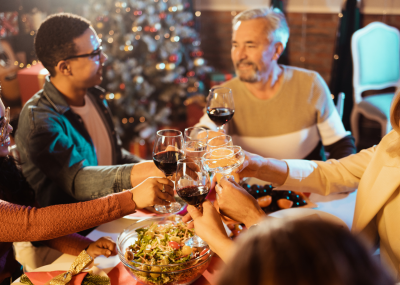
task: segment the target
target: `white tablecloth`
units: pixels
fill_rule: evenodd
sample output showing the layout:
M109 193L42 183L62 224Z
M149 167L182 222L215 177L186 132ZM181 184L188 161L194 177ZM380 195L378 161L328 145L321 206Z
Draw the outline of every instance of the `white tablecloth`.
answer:
M356 192L348 194L334 194L327 196L323 196L316 194L310 194L310 200L318 205L317 211L318 210L326 212L336 216L343 220L350 229L351 227L353 219L356 195ZM102 225L93 230L87 237L93 240L96 240L104 236L109 236L116 242L119 234L124 229L136 221L123 218ZM107 258L103 256L96 257L95 264L98 268L102 269L107 273L120 262L118 256L111 257ZM75 257L70 255L64 254L53 263L61 263L70 262L72 263Z

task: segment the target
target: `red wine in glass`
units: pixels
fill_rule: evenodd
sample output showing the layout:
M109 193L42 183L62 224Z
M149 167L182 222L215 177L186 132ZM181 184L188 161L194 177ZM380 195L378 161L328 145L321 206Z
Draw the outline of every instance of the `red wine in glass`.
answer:
M177 169L177 163L180 158L184 157L184 153L182 149L183 143L183 139L182 132L177 130L169 129L166 129L157 131L156 138L154 143L153 154L153 160L157 168L161 170L165 174L167 178L171 180L173 176ZM173 202L168 205L154 205L155 210L161 213L175 213L179 211L183 206L177 202Z
M207 113L209 117L217 126L217 130L220 131L224 129L224 124L233 118L235 108L234 103L233 95L231 89L224 87L216 87L211 89L209 95L207 99Z
M177 190L178 195L185 201L189 204L197 207L203 203L206 197L210 190L210 188L206 186L187 186Z
M186 158L178 161L176 173L176 178L175 182L177 193L181 198L189 204L194 206L201 211L202 209L202 204L210 190L211 185L210 178L208 173L203 167L201 160L195 160L191 158ZM201 238L195 235L184 243L187 245L193 247L202 247L207 245Z
M221 126L228 122L233 116L234 114L234 110L230 108L218 107L214 108L209 108L207 109L207 113L209 117L217 126Z
M184 158L184 154L180 151L163 151L158 153L154 154L153 159L154 162L157 167L158 168L162 171L163 171L166 176L171 176L176 172L178 160Z

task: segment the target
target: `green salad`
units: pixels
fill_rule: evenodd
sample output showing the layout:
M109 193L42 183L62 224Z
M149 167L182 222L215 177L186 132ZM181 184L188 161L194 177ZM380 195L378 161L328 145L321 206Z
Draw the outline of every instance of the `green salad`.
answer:
M164 284L173 282L177 280L186 279L190 279L198 270L191 269L180 273L167 274L172 271L182 270L194 265L201 260L196 258L203 255L208 251L208 247L204 248L192 248L185 245L185 241L191 238L194 234L194 229L189 229L186 224L179 222L171 222L169 223L153 223L147 227L136 229L138 238L135 243L129 246L125 254L125 258L134 266L139 270L131 270L141 281L147 284ZM135 262L143 264L139 267ZM193 262L188 261L193 260Z

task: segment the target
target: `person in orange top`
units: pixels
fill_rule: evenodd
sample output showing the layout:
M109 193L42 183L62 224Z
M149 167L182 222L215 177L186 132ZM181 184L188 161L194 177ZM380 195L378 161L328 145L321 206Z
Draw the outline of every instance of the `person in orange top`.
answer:
M133 189L86 202L52 206L41 208L35 208L35 193L29 185L18 168L13 157L9 155L10 138L9 138L12 128L9 124L9 114L0 98L0 215L1 219L0 228L0 285L8 284L23 273L20 265L15 259L13 251L12 242L21 241L42 241L48 246L67 254L77 255L84 249L94 258L100 255L108 256L117 254L114 241L107 238L101 238L96 242L75 233L122 217L139 209L156 204L166 205L173 201L173 183L166 178L156 177L148 178Z

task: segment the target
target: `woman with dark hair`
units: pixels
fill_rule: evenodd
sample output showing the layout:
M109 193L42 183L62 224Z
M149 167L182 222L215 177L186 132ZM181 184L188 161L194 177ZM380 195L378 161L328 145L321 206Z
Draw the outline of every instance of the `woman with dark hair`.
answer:
M220 276L218 285L393 285L394 281L371 256L362 243L347 230L336 225L313 219L301 219L289 221L284 219L270 218L263 221L240 236L234 243L227 238L218 213L208 200L203 205L203 213L199 212L194 206L188 206L188 210L193 218L196 231L226 263L225 267Z
M302 220L287 222L281 219L267 220L238 239L237 248L220 279L218 285L242 285L246 284L257 285L265 284L284 285L294 285L298 284L317 285L392 285L395 283L379 264L375 262L362 244L346 230L335 225L320 221Z
M35 208L35 194L21 173L14 160L9 154L10 138L9 138L12 128L9 124L9 109L5 109L4 105L0 98L0 230L0 285L10 284L10 282L22 274L21 266L15 259L11 242L22 241L43 241L47 246L72 255L77 255L86 248L87 253L94 258L99 255L116 255L115 242L107 238L102 238L95 242L75 233L122 217L142 208L156 204L167 205L173 200L173 183L164 177L156 177L147 179L133 189L86 202L63 205L59 205L42 208Z

